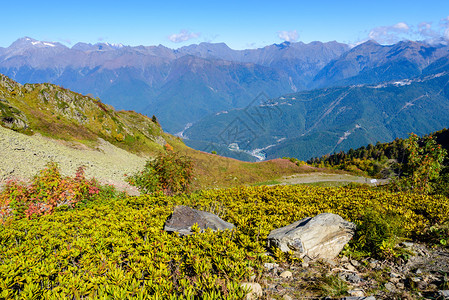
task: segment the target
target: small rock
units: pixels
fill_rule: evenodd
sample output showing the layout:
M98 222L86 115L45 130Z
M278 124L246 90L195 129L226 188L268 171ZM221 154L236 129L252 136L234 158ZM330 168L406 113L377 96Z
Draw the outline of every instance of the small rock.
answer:
M291 278L292 276L292 272L288 271L285 271L281 273L280 276L280 277L285 278Z
M302 262L301 265L303 268L308 268L309 267L309 263L307 262Z
M378 261L379 260L371 259L369 263L369 266L373 269L379 269L381 266L380 262Z
M416 286L417 286L418 289L423 290L427 289L427 283L424 281L419 281Z
M435 284L429 284L428 287L429 290L436 290L437 289L437 285Z
M397 288L402 290L402 289L406 288L405 287L404 283L400 282L397 282L396 285Z
M246 297L247 300L254 300L259 298L262 297L263 293L262 287L261 287L259 283L250 283L246 282L241 284L241 286L245 289L249 290L249 291Z
M390 282L388 282L385 284L385 288L389 291L391 292L395 292L396 290L396 288L394 284Z
M411 277L410 279L413 283L417 283L421 281L421 278L417 277Z
M356 268L351 264L345 264L344 266L347 270L352 271L356 271Z
M423 273L421 269L419 269L419 268L415 270L415 274L422 274Z
M280 266L276 263L264 263L265 270L266 268L269 271L275 268L277 268Z
M365 292L364 294L363 290L359 289L354 289L356 290L349 290L348 293L350 296L357 297L363 297L365 296Z
M389 275L390 277L395 278L399 278L400 276L401 275L393 272L392 271Z
M355 267L359 267L361 264L356 260L350 260L350 263Z
M285 296L284 294L282 298L285 300L292 300L293 298L287 294L285 294Z
M194 233L190 228L195 224L197 224L199 228L203 230L210 227L213 231L229 229L233 229L235 226L232 224L223 220L216 215L212 214L213 213L197 210L187 206L179 205L174 208L173 213L167 220L164 226L164 230L168 232L177 232L180 236L189 235Z
M444 298L442 299L449 299L449 290L439 290L438 293L439 296L442 297Z
M256 277L256 275L251 275L249 279L250 279L251 282L255 282L254 281Z
M393 277L388 280L393 283L398 283L400 280L401 279L397 277Z
M356 284L361 282L361 278L356 274L348 274L346 277L347 280L351 283Z
M352 296L348 296L350 297L345 297L341 299L344 300L375 300L377 299L373 296L365 297ZM333 298L328 298L331 299Z
M344 256L341 258L341 262L348 262L349 260L350 259L346 256Z

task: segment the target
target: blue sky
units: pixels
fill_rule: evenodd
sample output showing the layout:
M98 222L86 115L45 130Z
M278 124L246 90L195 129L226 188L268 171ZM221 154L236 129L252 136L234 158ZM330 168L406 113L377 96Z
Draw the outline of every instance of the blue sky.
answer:
M204 42L224 42L234 49L254 48L280 42L284 40L309 42L314 41L335 41L353 44L372 38L386 44L402 39L424 40L445 36L449 39L449 0L367 1L332 1L328 0L302 1L175 1L138 1L134 0L116 1L91 0L67 1L27 1L8 1L2 4L1 22L0 47L6 47L19 38L26 36L45 41L57 41L69 46L79 42L95 43L100 42L121 43L127 45L156 45L161 44L171 48L177 48L190 44Z

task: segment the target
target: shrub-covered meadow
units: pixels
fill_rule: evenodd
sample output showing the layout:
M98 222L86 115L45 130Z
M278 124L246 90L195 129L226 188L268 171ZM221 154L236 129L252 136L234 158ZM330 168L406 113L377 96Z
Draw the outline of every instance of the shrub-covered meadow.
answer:
M304 186L261 186L202 191L188 195L169 196L159 193L134 197L119 197L109 190L109 197L96 197L91 200L57 209L51 214L7 218L0 228L0 299L24 298L29 299L92 299L127 299L213 298L242 299L246 293L239 285L254 275L256 281L261 279L264 261L294 259L290 254L281 254L273 248L274 256L266 256L266 238L270 231L302 218L324 212L332 212L358 224L361 229L346 250L363 255L375 255L386 258L401 254L387 241L392 237L382 220L388 218L395 221L395 226L401 227L401 238L425 239L430 229L448 221L449 200L445 197L408 193L397 193L360 187L327 188ZM167 234L163 229L164 222L178 203L209 211L236 225L236 230L223 232L199 231L191 236L181 237ZM4 206L6 190L0 204ZM373 230L379 232L373 238Z

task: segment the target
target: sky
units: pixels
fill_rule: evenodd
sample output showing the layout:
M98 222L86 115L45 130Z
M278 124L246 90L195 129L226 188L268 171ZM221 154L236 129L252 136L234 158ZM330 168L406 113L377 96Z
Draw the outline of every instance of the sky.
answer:
M225 43L233 49L259 48L271 44L286 41L308 43L314 41L336 41L354 45L372 38L383 44L391 44L403 39L424 40L449 39L449 0L419 0L397 1L393 0L349 1L344 0L274 1L236 1L232 0L224 1L179 1L175 0L149 1L131 0L117 1L105 0L51 1L19 0L2 3L0 27L0 47L7 47L19 38L28 37L43 41L58 42L70 47L79 42L91 43L106 42L135 46L140 45L148 46L161 44L170 48L178 48L186 45L204 42Z

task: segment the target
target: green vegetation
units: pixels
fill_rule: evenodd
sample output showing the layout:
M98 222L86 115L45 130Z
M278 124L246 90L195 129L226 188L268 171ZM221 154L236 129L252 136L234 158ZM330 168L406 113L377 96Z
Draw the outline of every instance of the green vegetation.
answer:
M127 178L128 182L133 185L138 187L141 192L145 193L162 192L167 195L174 195L188 192L193 178L193 162L187 156L183 156L169 148L167 143L167 151L159 154L154 160L149 160L142 171Z
M46 110L30 103L32 114L26 115L32 130L93 144L99 136L125 148L135 145L135 152L155 153L155 159L148 160L143 172L129 176L129 181L147 194L135 197L116 192L112 186L101 186L93 179L86 179L81 167L73 177L62 176L57 165L51 164L37 175L29 185L10 180L0 195L0 299L124 299L128 298L143 299L243 299L246 292L239 284L252 278L257 282L263 282L264 262L294 262L299 260L290 253L280 253L280 249L267 249L267 235L273 230L303 218L326 212L335 213L357 224L358 228L355 236L344 251L351 257L370 257L386 260L406 259L407 253L398 247L398 242L411 239L447 248L449 237L449 199L444 191L448 176L445 146L439 147L441 134L421 139L414 135L407 140L397 140L391 144L380 144L311 161L318 166L328 165L336 168L353 163L360 172L382 174L386 162L391 165L388 170L401 176L387 188L354 184L340 187L266 185L285 175L319 171L295 158L280 159L258 163L245 163L208 153L202 153L185 147L179 139L163 134L157 122L133 112L117 112L98 101L48 85L27 86L0 90L15 96L8 98L21 113L28 99L35 99ZM183 237L169 234L163 230L164 224L176 205L187 205L196 209L208 211L235 225L233 231L201 232L197 226L192 226L194 234ZM348 285L339 277L330 274L321 276L312 288L326 295L338 297L347 294ZM53 94L68 105L45 106L54 102ZM228 189L211 189L224 186L236 186ZM262 182L261 186L242 186ZM164 150L160 138L167 142ZM266 256L268 250L274 256ZM56 107L56 113L49 112Z
M157 121L132 111L116 111L110 106L103 104L100 100L78 94L51 84L31 84L21 85L0 74L0 121L0 125L10 127L8 123L14 120L20 121L23 127L12 127L12 129L30 134L37 132L43 135L59 139L78 142L91 146L96 146L99 137L119 147L134 153L140 154L151 155L161 150L163 146L154 141L161 139L177 144L174 137L163 132Z
M398 234L393 228L401 228L400 237L426 239L430 228L449 221L449 199L445 197L387 191L356 187L330 188L296 186L286 186L237 187L232 189L208 190L187 195L183 194L172 197L157 193L135 197L119 197L115 196L86 198L83 204L69 205L64 209L55 209L52 214L24 215L29 218L14 218L10 216L0 228L0 281L3 298L33 297L54 298L122 298L130 297L145 299L177 297L185 298L200 297L239 299L245 294L238 284L253 275L260 279L263 263L272 260L264 255L267 235L272 230L302 218L325 212L337 213L346 219L359 224L358 238L350 245L353 253L361 249L380 250L386 258L393 248L389 242ZM178 203L199 209L209 211L236 225L234 231L197 233L183 238L163 232L163 224ZM48 180L37 180L50 188L57 169L42 172ZM338 294L344 293L344 287L330 278L325 283ZM11 195L11 190L7 190L1 194L3 212L11 204L4 195ZM382 220L383 216L401 216L400 224Z
M403 191L413 191L423 193L440 194L449 195L446 188L449 184L449 161L447 155L447 150L449 147L448 139L449 131L445 129L420 138L416 134L411 134L408 139L397 139L390 143L378 143L374 146L370 144L366 147L362 147L355 150L351 149L347 152L341 152L309 160L308 163L317 167L325 167L349 171L360 175L371 176L377 178L391 178L392 182L390 188Z
M376 86L361 85L311 90L290 94L271 100L264 105L232 110L225 114L210 115L193 124L185 133L191 140L202 141L191 145L201 150L206 150L211 143L222 144L238 143L241 149L248 150L266 148L265 153L268 159L286 156L306 160L314 157L356 148L371 143L392 141L397 137L405 138L410 132L414 132L420 136L443 128L449 124L449 116L445 112L449 110L449 102L446 84L449 78L449 73L441 76L430 76L421 80L412 80L406 85L384 84ZM230 140L223 141L223 136L227 131L233 130L239 134L230 134ZM423 115L432 117L423 119Z

